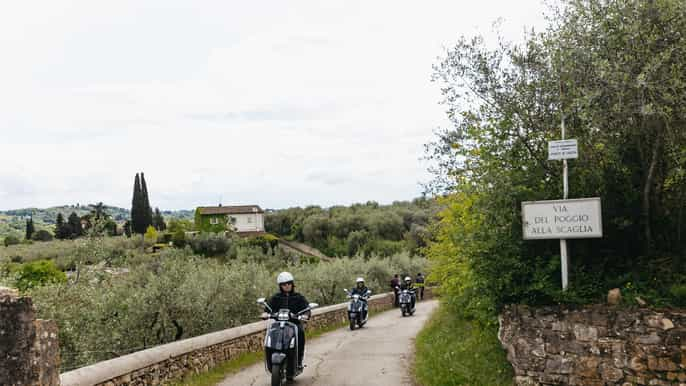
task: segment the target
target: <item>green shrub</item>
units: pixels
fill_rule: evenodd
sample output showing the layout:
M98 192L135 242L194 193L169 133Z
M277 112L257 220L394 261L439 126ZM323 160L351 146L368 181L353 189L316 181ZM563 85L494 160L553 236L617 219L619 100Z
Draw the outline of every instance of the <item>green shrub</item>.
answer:
M53 235L49 232L46 230L41 229L41 230L36 231L32 236L32 240L36 241L40 241L44 242L53 240Z
M669 292L672 297L672 302L676 305L682 307L686 307L686 284L675 284L670 287Z
M172 240L171 240L174 247L179 248L184 248L186 244L185 231L182 229L177 229L172 235Z
M192 238L188 241L194 253L209 257L224 256L230 251L233 241L221 234L208 233L204 233Z
M5 247L7 247L11 245L15 245L20 244L20 239L15 236L9 235L5 237L4 242Z
M22 265L17 272L17 288L23 291L32 288L52 283L62 283L66 282L66 276L64 272L60 271L52 261L44 260L40 260L38 261L30 262Z

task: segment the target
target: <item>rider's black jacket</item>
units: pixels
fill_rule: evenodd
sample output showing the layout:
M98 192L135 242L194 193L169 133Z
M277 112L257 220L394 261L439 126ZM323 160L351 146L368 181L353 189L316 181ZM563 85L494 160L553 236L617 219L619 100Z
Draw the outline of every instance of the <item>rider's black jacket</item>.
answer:
M354 287L351 294L353 295L357 294L358 295L363 296L368 293L368 288L365 286L361 288L358 288L357 286L355 287Z
M289 309L293 313L298 313L303 310L307 308L309 304L305 297L299 293L293 291L289 293L279 292L273 295L268 302L269 305L274 313L281 309Z

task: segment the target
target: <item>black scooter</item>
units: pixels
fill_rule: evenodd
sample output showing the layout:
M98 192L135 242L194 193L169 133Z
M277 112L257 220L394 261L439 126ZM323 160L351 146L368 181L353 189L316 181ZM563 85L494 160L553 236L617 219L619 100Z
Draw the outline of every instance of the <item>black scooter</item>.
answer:
M413 305L413 300L416 296L416 289L401 289L399 293L399 301L401 312L403 317L413 315L416 309Z
M348 306L348 314L349 320L350 330L354 330L357 326L361 328L366 324L368 317L368 308L367 301L371 295L371 290L367 290L364 296L357 294L350 295L347 289L343 289L348 295L351 300Z
M298 350L298 326L292 321L299 321L306 322L309 318L306 314L319 305L315 303L309 303L308 307L296 314L292 313L288 309L272 310L270 306L266 303L265 298L259 298L256 303L267 308L268 312L262 319L272 319L275 321L267 328L264 342L265 352L265 365L267 372L271 373L271 386L280 386L285 385L287 381L302 373L303 369L298 364L299 353Z

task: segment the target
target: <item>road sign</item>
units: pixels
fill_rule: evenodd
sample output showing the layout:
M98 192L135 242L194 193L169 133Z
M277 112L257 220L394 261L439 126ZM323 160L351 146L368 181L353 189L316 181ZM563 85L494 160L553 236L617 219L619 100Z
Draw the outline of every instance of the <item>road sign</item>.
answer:
M600 197L578 199L522 202L523 238L529 240L544 239L600 238L603 236Z
M548 144L548 160L574 159L578 158L578 144L576 139L567 139L569 140L549 141Z

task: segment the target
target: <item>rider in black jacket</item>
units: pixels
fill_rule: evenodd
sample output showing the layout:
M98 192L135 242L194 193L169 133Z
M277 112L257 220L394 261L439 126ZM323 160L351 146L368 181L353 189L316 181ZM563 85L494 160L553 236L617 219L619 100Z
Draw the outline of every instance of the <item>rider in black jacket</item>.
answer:
M369 290L366 286L363 278L359 276L356 280L356 285L351 294L356 295L354 294L360 295L360 298L365 304L362 317L363 320L366 319L368 309L367 304L367 300L366 296L368 295Z
M280 291L272 296L268 302L271 309L275 312L281 309L288 309L293 313L298 313L307 308L309 303L304 296L294 291L294 277L288 272L283 272L278 275L277 280ZM298 350L299 354L298 363L302 367L302 360L304 355L305 339L304 329L301 321L297 320L291 321L298 326Z

